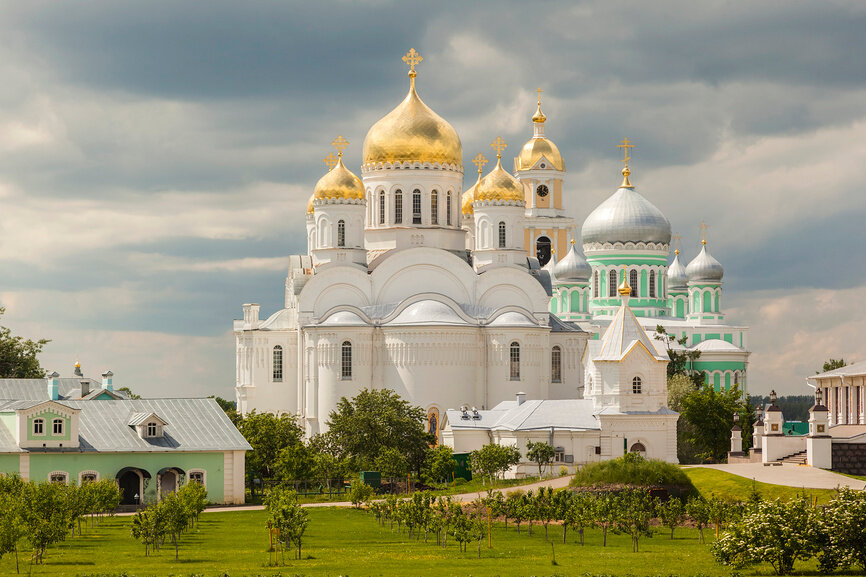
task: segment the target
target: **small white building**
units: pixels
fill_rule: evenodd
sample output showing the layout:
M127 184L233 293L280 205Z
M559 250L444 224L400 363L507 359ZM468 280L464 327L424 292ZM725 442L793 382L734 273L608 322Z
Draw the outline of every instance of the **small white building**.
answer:
M555 447L554 472L562 465L573 473L579 465L618 457L627 452L636 452L648 458L677 463L676 423L679 415L667 407L666 367L669 359L661 343L650 339L628 306L629 285L624 280L619 289L624 301L601 340L589 341L583 360L586 387L584 399L526 400L525 393L518 393L515 400L501 402L490 411L466 407L447 411L442 424L441 440L458 453L470 452L490 443L516 446L525 459L508 473L512 478L537 473L537 465L525 458L528 442L546 442Z

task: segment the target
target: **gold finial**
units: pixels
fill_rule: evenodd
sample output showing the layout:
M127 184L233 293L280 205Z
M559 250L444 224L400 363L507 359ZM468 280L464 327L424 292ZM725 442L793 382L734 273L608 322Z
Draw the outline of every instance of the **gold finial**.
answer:
M624 151L623 161L625 165L622 171L623 177L624 177L622 182L621 187L626 188L633 188L629 180L630 170L628 167L628 162L630 159L629 152L629 148L633 148L635 147L627 137L616 147L622 148Z
M625 266L623 266L622 271L622 281L618 288L618 293L623 297L631 295L632 290L628 282L627 278L627 274Z
M540 105L540 103L541 95L543 91L539 86L536 91L538 95L537 103Z
M479 152L472 161L477 167L479 175L482 173L483 167L489 162L484 155Z
M679 249L678 247L681 237L678 232L673 236L675 243L675 255L679 255Z
M575 244L575 240L573 238L570 240L570 244L573 246Z
M501 137L497 137L490 145L497 153L497 158L501 160L501 152L509 146L505 142Z
M541 94L544 91L539 87L536 91L538 95L537 104L537 109L535 113L532 118L532 121L536 123L543 123L546 121L546 117L541 110L540 106Z
M706 231L709 227L708 224L707 226L703 220L700 225L701 232L702 236L702 245L706 246Z
M338 157L331 152L323 159L324 163L329 167L329 170L331 170L337 165L339 161Z
M81 366L80 361L76 360L74 367L76 368L80 368Z
M402 57L403 61L410 66L409 74L410 78L414 79L417 74L415 70L415 66L421 62L424 58L413 48Z
M342 157L344 149L348 146L349 142L342 137L342 135L338 135L338 136L332 143L332 144L338 152L338 157Z

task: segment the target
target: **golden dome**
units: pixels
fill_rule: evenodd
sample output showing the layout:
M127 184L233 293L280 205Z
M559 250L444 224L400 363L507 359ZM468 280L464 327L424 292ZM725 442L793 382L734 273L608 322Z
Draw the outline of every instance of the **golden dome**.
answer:
M307 214L313 213L314 211L314 204L315 194L312 194L309 199L306 210Z
M475 192L481 180L481 172L479 169L478 174L478 178L475 184L474 184L462 194L462 214L473 214L474 210L472 204L475 200Z
M316 184L312 200L334 199L357 200L361 200L365 198L365 190L361 180L344 166L341 152L337 164L326 174Z
M516 170L527 170L533 168L538 162L543 157L547 159L553 169L560 171L565 171L565 166L562 157L556 145L544 136L543 125L546 121L546 117L541 109L540 102L540 88L539 91L539 98L536 111L532 118L533 123L535 123L535 131L534 135L523 147L515 162Z
M532 118L532 121L536 123L543 123L546 121L546 117L542 111L540 107L540 99L537 105L537 109L535 113Z
M493 145L497 150L497 166L475 186L474 195L476 201L524 202L524 191L520 182L501 167L501 151L505 146L501 139L497 138Z
M454 128L446 121L439 116L422 101L415 90L415 78L410 71L410 89L405 99L393 110L372 126L367 134L363 145L362 160L363 165L412 161L410 162L453 164L462 167L462 144Z

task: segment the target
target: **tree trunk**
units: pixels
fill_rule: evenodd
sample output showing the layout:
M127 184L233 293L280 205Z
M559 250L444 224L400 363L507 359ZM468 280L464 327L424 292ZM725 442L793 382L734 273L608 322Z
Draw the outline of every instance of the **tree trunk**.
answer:
M567 525L564 521L563 523L563 544L567 543L566 542Z
M580 543L583 547L584 543L584 528L582 525L579 530L580 539Z
M603 547L607 547L606 546L607 526L604 526L603 529Z
M546 523L544 524L545 530L545 540L548 540L548 524Z

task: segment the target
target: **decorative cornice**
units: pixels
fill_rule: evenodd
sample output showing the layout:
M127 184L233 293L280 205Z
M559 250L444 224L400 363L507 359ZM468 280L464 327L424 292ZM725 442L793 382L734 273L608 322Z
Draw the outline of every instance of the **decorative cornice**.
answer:
M455 164L445 164L416 161L404 161L406 162L384 163L370 163L362 165L361 169L362 175L371 172L379 170L435 170L453 172L463 174L463 166Z

